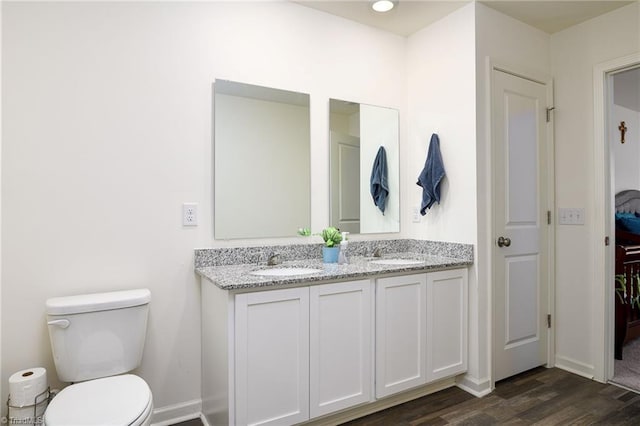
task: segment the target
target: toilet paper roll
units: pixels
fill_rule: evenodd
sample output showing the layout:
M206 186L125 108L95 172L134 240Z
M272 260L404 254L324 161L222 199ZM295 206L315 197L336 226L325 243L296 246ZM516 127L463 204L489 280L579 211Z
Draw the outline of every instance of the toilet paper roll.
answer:
M10 422L16 423L25 424L41 424L41 420L47 406L46 400L35 406L23 407L19 408L13 407L9 407L9 416Z
M9 381L10 405L14 407L18 407L33 406L36 402L36 397L47 389L47 384L46 369L40 367L19 371L10 376ZM40 396L38 403L42 398Z

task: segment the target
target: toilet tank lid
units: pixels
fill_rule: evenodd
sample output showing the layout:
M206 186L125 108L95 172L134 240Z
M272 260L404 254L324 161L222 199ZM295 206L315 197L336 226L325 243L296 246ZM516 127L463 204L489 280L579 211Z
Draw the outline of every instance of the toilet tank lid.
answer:
M149 289L136 289L132 290L99 293L51 298L46 301L46 312L50 315L60 315L101 311L117 309L144 305L150 303L151 294Z

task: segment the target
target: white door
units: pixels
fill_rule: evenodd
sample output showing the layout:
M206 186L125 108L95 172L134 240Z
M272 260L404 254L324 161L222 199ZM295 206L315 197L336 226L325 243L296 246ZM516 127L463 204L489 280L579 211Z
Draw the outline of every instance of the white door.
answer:
M467 269L455 269L427 273L427 303L426 307L427 317L426 326L427 364L427 383L467 371L467 312L468 306Z
M330 135L331 143L331 160L332 164L331 171L331 224L344 231L356 234L360 232L360 139L340 132L331 131Z
M493 138L494 242L493 258L494 278L494 327L493 376L496 381L547 363L548 264L547 185L547 131L546 127L547 89L546 85L500 71L495 69L492 74L492 122Z
M376 369L376 397L380 398L421 385L426 383L426 329L426 274L416 274L378 279L376 290Z
M310 414L312 418L351 407L358 404L369 402L372 396L372 345L373 317L372 283L369 279L347 282L314 286L310 287Z
M241 425L288 425L309 420L309 287L240 294L236 296L235 313L235 350L236 424Z

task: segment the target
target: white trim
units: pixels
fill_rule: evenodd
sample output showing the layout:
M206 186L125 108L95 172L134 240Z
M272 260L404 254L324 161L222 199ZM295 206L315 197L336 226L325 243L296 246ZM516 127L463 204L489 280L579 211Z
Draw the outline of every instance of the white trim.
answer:
M518 77L544 85L547 85L551 80L551 76L532 69L528 69L499 61L491 58L492 57L487 57L490 65L490 70L494 70L501 71L514 76Z
M198 418L202 418L201 414L202 408L202 399L195 399L193 400L154 409L152 417L152 426L166 426L185 421Z
M485 76L486 80L485 89L485 144L487 149L485 163L486 195L491 201L487 203L487 208L485 221L485 225L488 232L484 247L488 254L486 262L486 274L484 277L487 283L487 310L485 319L488 325L487 330L487 344L488 346L486 351L489 377L490 382L488 386L490 391L494 389L493 372L493 304L493 284L494 280L493 259L493 237L494 233L493 222L493 214L494 216L493 203L494 198L493 189L493 158L492 129L492 85L493 66L491 58L488 55L485 59ZM478 282L482 279L478 274Z
M596 381L607 382L613 375L613 337L614 293L608 289L613 288L614 264L614 247L611 243L607 248L604 241L605 236L614 237L614 226L612 221L610 204L613 198L609 174L611 158L607 141L607 111L604 98L608 95L605 85L610 74L627 69L635 64L640 64L640 52L595 65L593 73L594 115L594 191L594 222L592 235L594 291L592 308L594 313L592 323L593 337L593 376Z
M547 338L547 367L551 367L555 366L555 354L556 347L555 343L557 316L555 308L556 283L555 279L556 275L555 263L556 231L556 224L555 185L556 181L555 170L555 116L552 109L549 115L549 121L547 125L547 178L547 208L550 213L551 222L548 227L547 244L548 257L547 260L547 271L548 289L547 312L551 317L551 325L548 329ZM553 79L549 77L546 84L547 88L547 108L554 108L555 104L555 88Z
M200 417L199 417L203 425L204 426L214 426L209 423L203 413L202 415L201 413Z
M555 367L559 368L564 370L581 376L590 379L594 379L594 366L586 364L568 357L560 356L555 356Z
M456 381L456 386L461 389L477 397L483 397L491 393L493 389L492 382L491 378L487 378L479 379L469 375L470 374L466 374L466 375L458 377Z
M2 136L2 102L0 102L0 224L2 223L2 214L1 216L2 208L2 199L1 195L2 191L1 167L2 161ZM0 319L2 316L2 308L1 310L2 302L2 253L2 231L0 226ZM2 338L1 327L0 330L0 365L2 365L2 343L3 339ZM1 28L2 18L3 2L0 2L0 26ZM0 81L2 81L2 55L0 55ZM0 395L3 395L2 391L3 381L0 380ZM2 46L2 31L0 31L0 46ZM2 84L0 84L0 99L2 99Z

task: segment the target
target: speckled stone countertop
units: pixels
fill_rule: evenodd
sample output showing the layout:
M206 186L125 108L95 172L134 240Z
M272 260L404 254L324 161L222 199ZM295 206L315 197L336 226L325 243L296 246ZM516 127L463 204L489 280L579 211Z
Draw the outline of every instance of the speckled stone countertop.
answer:
M265 257L255 254L258 248L247 248L237 249L244 254L234 260L246 260L242 263L231 263L229 257L235 256L230 254L234 249L210 249L196 250L196 272L223 290L239 290L272 286L302 286L340 280L368 278L403 273L419 272L466 267L474 263L472 246L464 244L423 242L414 245L410 240L393 240L388 242L370 244L366 242L364 249L356 244L353 251L356 255L349 256L349 264L324 264L321 258L321 245L289 246L264 247L260 249L280 253L285 250L284 260L280 265L270 266L260 262ZM316 273L300 275L274 276L254 275L254 271L266 270L275 268L304 268L319 269ZM420 261L422 263L396 265L371 263L383 259L408 259ZM385 247L381 259L361 254L369 247L381 247ZM390 249L402 249L389 253Z

